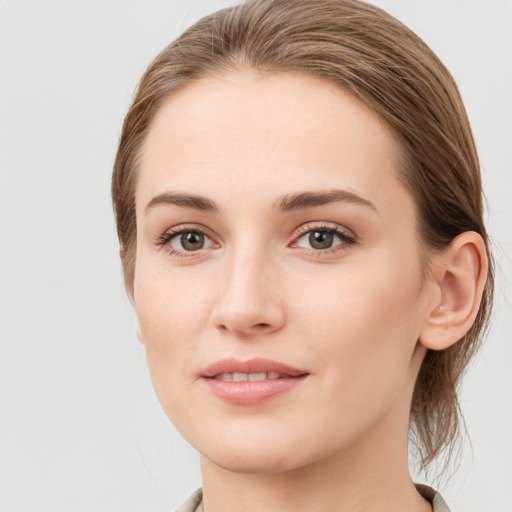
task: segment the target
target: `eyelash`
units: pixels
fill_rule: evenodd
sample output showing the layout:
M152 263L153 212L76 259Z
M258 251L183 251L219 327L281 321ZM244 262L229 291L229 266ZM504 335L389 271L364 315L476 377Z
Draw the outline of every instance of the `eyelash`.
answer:
M357 243L356 237L337 227L319 224L306 224L299 228L292 244L292 247L296 247L297 242L307 233L316 232L329 233L337 236L341 240L340 244L325 249L301 248L306 254L319 257L337 252Z
M175 238L180 235L184 233L199 233L203 235L211 240L212 238L205 230L197 226L185 226L187 225L176 228L172 228L167 231L157 238L157 245L161 247L166 247L169 254L176 257L190 257L195 255L193 254L200 251L178 251L171 247L170 242Z
M340 244L324 249L315 249L301 248L304 253L318 257L342 250L348 246L358 243L356 237L336 227L325 225L319 225L308 224L301 226L298 230L290 247L297 247L295 244L306 234L314 231L336 235L341 240ZM178 228L172 228L167 231L157 238L157 245L161 247L166 247L169 254L176 257L190 257L201 250L194 251L178 251L171 247L170 242L178 236L184 233L199 233L212 240L212 238L203 228L196 226L181 226Z

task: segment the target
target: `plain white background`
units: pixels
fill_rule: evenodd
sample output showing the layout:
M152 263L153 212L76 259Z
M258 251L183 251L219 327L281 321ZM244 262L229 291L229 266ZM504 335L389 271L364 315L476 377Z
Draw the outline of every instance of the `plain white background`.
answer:
M197 455L180 437L163 414L152 391L142 349L135 336L135 317L124 294L109 192L109 180L121 124L140 75L155 54L199 17L236 2L216 0L93 0L86 2L63 0L1 0L0 5L0 236L0 512L137 511L170 511L200 484ZM474 449L466 442L462 464L454 478L438 484L454 512L512 512L510 485L512 481L512 310L511 306L512 244L512 0L373 0L419 33L440 56L457 79L471 119L480 154L488 202L487 218L498 261L496 310L490 336L463 384L462 403Z

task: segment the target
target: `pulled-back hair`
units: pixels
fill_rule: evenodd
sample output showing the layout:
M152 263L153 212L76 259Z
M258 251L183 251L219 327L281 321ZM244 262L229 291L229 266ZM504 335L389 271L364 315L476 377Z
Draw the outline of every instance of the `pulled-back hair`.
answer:
M133 293L136 240L135 187L141 150L156 112L171 94L192 81L230 71L252 70L264 74L299 72L324 78L355 94L389 125L402 144L402 158L399 176L414 198L418 213L418 237L424 259L424 269L428 272L429 254L443 250L460 232L475 231L483 237L490 259L490 268L479 311L472 328L459 342L442 351L428 350L418 376L411 406L411 438L419 450L421 466L425 467L444 449L452 450L459 433L461 420L457 391L461 377L479 345L488 324L493 297L493 268L488 239L483 220L482 191L478 157L466 112L456 84L444 65L421 39L396 19L380 9L358 0L253 0L238 6L222 10L202 19L187 30L158 55L141 78L136 95L125 119L113 172L112 190L126 286L129 294Z

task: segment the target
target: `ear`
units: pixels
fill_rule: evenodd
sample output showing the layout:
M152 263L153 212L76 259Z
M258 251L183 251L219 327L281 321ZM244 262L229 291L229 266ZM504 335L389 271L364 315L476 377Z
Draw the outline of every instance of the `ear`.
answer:
M420 344L429 349L436 350L443 350L460 340L470 329L477 315L488 273L488 258L486 248L482 238L478 233L471 231L460 234L452 241L447 249L432 257L432 280L429 297L431 297L426 316L419 338Z
M136 334L137 338L138 339L140 343L144 344L142 336L142 334L141 330L140 325L137 324L136 330Z

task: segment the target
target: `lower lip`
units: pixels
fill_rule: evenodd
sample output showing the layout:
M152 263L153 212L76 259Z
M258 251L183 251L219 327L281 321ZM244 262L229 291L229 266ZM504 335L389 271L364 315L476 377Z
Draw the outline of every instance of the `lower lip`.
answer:
M232 404L245 405L252 405L264 402L282 393L292 390L308 376L306 375L295 377L274 379L259 381L227 381L211 378L202 378L203 382L214 395Z

